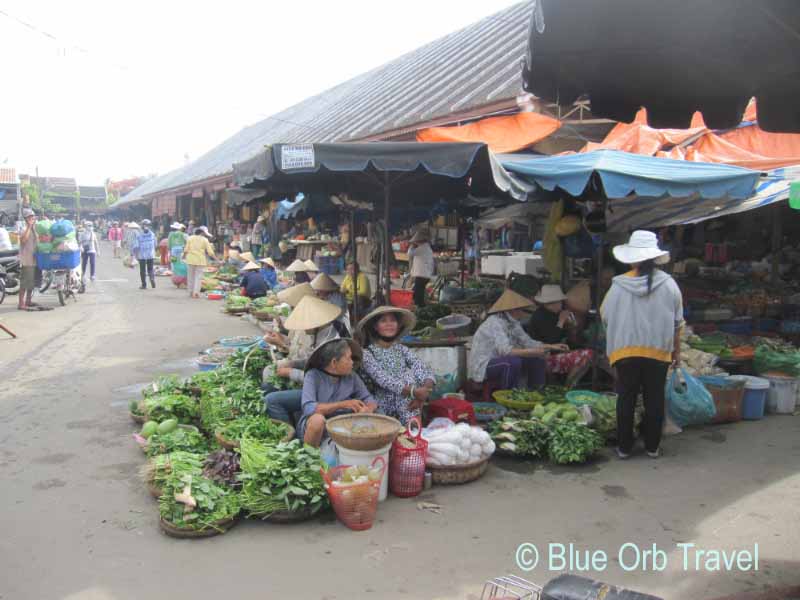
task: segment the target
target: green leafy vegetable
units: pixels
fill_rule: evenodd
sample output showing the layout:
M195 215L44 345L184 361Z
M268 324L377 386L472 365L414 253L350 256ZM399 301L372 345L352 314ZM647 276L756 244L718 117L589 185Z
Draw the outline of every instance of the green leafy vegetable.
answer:
M277 423L268 417L260 415L258 416L251 416L241 417L227 424L220 430L220 434L226 439L232 441L239 441L245 436L261 442L272 443L276 443L282 440L289 432L289 425L282 423Z
M560 464L580 463L584 462L599 449L603 446L603 438L595 431L584 425L569 421L556 421L551 427L548 448L548 455L553 462Z
M549 428L537 419L519 419L506 417L492 423L490 430L491 437L501 449L518 456L533 457L545 457L549 436ZM505 445L511 443L510 447Z
M183 451L197 453L206 453L208 450L208 444L205 438L199 432L179 428L169 433L161 434L155 433L148 438L147 443L146 453L149 458L161 454L171 453L177 451Z
M162 495L159 500L160 517L176 527L198 530L217 529L219 522L237 516L240 511L239 496L233 491L217 484L213 481L199 475L186 474L171 477L165 482ZM178 499L182 497L193 500L196 506L190 506Z
M144 402L144 411L148 418L160 422L167 419L177 419L180 423L189 424L193 422L199 415L199 407L196 398L182 394L170 392L163 392L148 397Z

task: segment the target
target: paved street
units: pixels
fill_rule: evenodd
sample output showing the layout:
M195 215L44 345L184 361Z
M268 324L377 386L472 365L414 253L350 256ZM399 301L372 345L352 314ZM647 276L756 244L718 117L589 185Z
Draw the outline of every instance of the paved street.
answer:
M290 527L246 521L224 536L206 540L173 540L158 532L157 506L137 479L144 459L130 437L135 427L127 415L127 403L145 383L162 373L193 371L192 357L218 337L253 333L254 328L244 320L219 314L220 303L191 299L162 277L156 290L138 290L138 273L123 267L104 246L96 281L77 303L45 313L19 313L13 296L0 306L0 319L20 336L16 341L0 336L0 533L0 600L129 600L147 598L331 598L479 598L484 579L512 572L541 583L555 576L542 565L525 575L515 567L515 551L522 542L535 543L543 555L547 542L573 544L582 550L606 550L609 568L595 577L674 600L704 600L737 592L798 583L800 568L800 418L787 416L691 431L666 441L663 460L637 457L624 463L605 455L582 468L555 468L498 460L483 479L465 487L435 488L417 500L390 499L380 507L378 523L369 532L351 532L330 518ZM758 573L684 571L677 543L692 542L700 548L730 551L760 546ZM627 542L667 551L668 565L660 572L637 568L626 574L615 560L618 548ZM420 499L442 505L441 515L418 509ZM52 292L38 300L57 307Z

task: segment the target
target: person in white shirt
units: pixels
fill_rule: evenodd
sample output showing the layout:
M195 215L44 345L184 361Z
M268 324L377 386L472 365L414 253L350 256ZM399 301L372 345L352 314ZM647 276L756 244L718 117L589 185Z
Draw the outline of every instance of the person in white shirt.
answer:
M429 281L434 276L434 257L432 248L429 242L429 233L423 229L414 234L410 241L411 246L408 251L408 256L410 263L410 274L413 279L413 293L414 303L418 308L425 305L426 288Z
M83 280L85 281L87 270L87 262L90 267L91 275L91 281L95 281L96 269L96 258L99 254L99 245L92 221L85 221L84 226L79 235L79 241L81 248L81 271Z

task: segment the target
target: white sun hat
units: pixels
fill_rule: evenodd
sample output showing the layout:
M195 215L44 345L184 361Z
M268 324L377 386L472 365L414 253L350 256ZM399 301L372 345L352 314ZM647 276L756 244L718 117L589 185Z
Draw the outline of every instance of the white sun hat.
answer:
M658 239L655 233L644 230L638 230L633 232L627 244L619 245L613 248L614 257L620 262L627 264L631 264L640 263L649 260L653 260L657 264L664 264L669 262L669 252L662 250L658 247Z

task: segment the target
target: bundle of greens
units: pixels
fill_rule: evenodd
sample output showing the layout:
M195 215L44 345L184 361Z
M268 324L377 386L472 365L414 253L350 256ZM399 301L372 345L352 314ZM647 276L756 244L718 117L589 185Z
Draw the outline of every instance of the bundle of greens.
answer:
M236 414L233 407L226 396L216 389L212 391L205 391L201 397L200 402L200 419L203 430L208 433L212 434L229 422L236 418Z
M549 438L549 428L538 419L522 419L505 417L492 423L490 427L490 434L500 450L519 456L532 457L545 457Z
M203 476L214 481L215 483L233 488L237 488L241 487L241 483L238 478L240 470L239 463L239 455L235 452L228 450L222 449L208 455L203 466L202 471Z
M242 505L249 515L266 517L277 511L308 511L313 515L327 505L328 501L320 471L325 464L320 455L319 450L303 444L298 440L271 446L245 436L240 445L241 460L240 464L242 472L240 476L243 483L241 495Z
M195 453L206 453L208 450L208 444L205 438L198 432L185 429L179 428L165 434L154 433L147 440L146 453L148 457L152 457L177 451L183 451Z
M148 386L142 390L142 394L146 398L156 394L167 393L179 393L183 385L182 380L176 375L167 375L163 376L160 376Z
M225 309L244 309L248 307L250 303L250 298L236 294L230 294L226 297L225 304Z
M144 412L149 419L159 422L168 419L177 419L179 423L190 424L199 416L199 407L196 398L183 394L171 392L162 392L149 396L144 402Z
M289 432L289 426L284 423L279 423L274 421L268 417L262 415L241 417L224 425L218 432L223 437L227 440L234 441L240 441L245 436L258 441L273 444L277 443L284 439Z
M232 369L242 371L249 377L257 382L260 382L262 373L265 368L272 363L272 358L270 352L266 349L256 347L248 351L240 351L229 357L226 362L226 366Z
M173 476L194 475L201 475L206 456L204 454L181 451L177 451L166 454L157 455L150 459L141 470L140 474L144 482L152 485L162 490L168 478Z
M548 446L548 454L551 460L557 464L583 463L603 446L603 438L595 431L584 425L570 421L555 421L550 427L550 434Z
M264 383L270 386L274 391L278 391L292 389L299 389L302 385L286 377L281 377L276 374L274 368L267 374L265 374Z
M163 493L159 500L159 510L161 518L176 527L200 531L210 529L219 529L219 523L236 517L240 511L239 497L235 492L201 476L188 474L168 478L163 487Z

